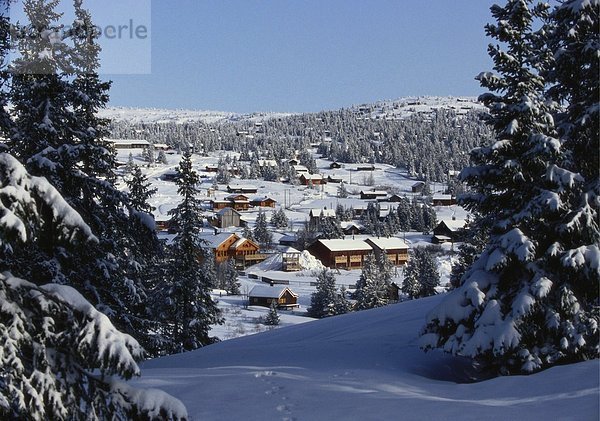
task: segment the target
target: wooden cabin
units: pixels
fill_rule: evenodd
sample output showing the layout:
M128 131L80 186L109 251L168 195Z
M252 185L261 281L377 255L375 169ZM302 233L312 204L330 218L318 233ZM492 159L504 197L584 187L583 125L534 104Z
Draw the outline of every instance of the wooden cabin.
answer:
M408 252L409 248L407 244L401 239L395 237L385 238L370 237L364 241L372 246L373 250L377 253L385 253L388 259L396 266L404 265L408 262L409 258Z
M231 258L230 248L234 244L241 238L237 234L231 233L203 233L199 236L202 242L202 247L206 247L212 250L217 264L225 261Z
M462 220L442 220L433 230L432 242L438 244L447 242L451 242L460 241L465 229L466 221Z
M372 190L374 191L361 191L360 194L360 198L364 200L369 200L387 197L388 192L384 191L378 191Z
M451 206L457 204L456 200L452 195L448 194L438 194L433 196L433 206Z
M231 184L227 186L227 191L230 193L237 193L242 194L257 193L257 188L251 185L235 185Z
M238 211L230 207L227 207L217 212L215 216L213 225L220 228L233 227L238 227L242 226L241 215Z
M333 239L329 240L319 239L308 248L308 251L322 262L324 266L331 268L352 269L360 269L363 265L367 255L371 253L373 249L371 245L362 240L340 239Z
M231 245L229 249L229 256L234 259L236 267L242 269L265 260L269 256L259 252L260 246L252 240L244 238L239 238L236 242Z
M363 164L357 166L356 171L374 171L375 169L375 168L374 164Z
M274 208L277 201L267 196L261 196L263 197L258 197L254 198L250 201L250 205L256 207L267 207Z
M333 161L335 162L332 162L329 166L330 169L337 169L341 168L341 164L338 164L340 163Z
M230 207L238 211L244 211L249 209L250 203L249 198L246 196L242 194L233 194L226 197L225 200L228 200L230 203Z
M292 308L299 307L298 302L298 294L294 293L288 286L277 286L257 285L252 288L248 295L249 299L249 304L257 306L270 307L272 302L274 301L278 308L283 308L287 309Z
M411 189L412 193L421 193L423 190L425 186L425 183L421 181L418 181L411 186Z
M299 178L300 183L304 185L318 185L325 184L325 180L323 179L322 175L318 174L314 174L302 173Z

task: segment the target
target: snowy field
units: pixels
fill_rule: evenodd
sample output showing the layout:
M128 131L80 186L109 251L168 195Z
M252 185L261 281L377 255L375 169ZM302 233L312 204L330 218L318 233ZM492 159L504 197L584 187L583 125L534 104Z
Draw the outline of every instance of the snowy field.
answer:
M312 420L473 419L599 420L599 362L595 361L553 368L534 375L497 378L473 382L477 377L466 361L437 352L425 354L418 347L418 333L424 322L427 311L440 300L441 296L391 305L384 308L317 320L305 316L320 265L314 261L304 261L305 271L288 273L280 271L278 255L250 268L240 277L242 296L227 296L218 290L213 294L223 312L225 323L212 329L211 334L223 341L196 351L149 361L143 364L142 378L135 381L139 386L160 388L182 400L193 419L226 420ZM337 183L314 189L258 180L242 180L238 182L258 186L257 196L267 195L291 207L285 212L292 222L293 231L300 228L313 208L365 205L357 196L360 190L374 188L365 185L363 175L350 165L343 169L330 170L328 161L318 159L317 164L324 176L331 174L344 179L352 196L347 199L337 199ZM247 305L245 294L255 285L263 285L261 277L288 281L291 289L298 294L299 309L280 311L281 324L274 329L260 322L269 309ZM159 179L165 172L174 170L180 159L179 155L168 155L169 164L143 169L158 192L151 201L157 218L164 217L179 201L175 184ZM399 169L379 164L373 173L376 188L393 187L397 193L409 196L413 180ZM207 164L217 164L219 153L206 157L194 156L194 164L202 178L201 190L206 200L227 196L225 184L209 197L213 174L202 171ZM443 244L444 253L437 258L442 286L448 281L452 261L451 244ZM465 219L468 215L460 206L436 207L437 219ZM361 272L341 270L336 275L338 285L350 287L356 283ZM430 245L430 235L408 232L404 237L410 247ZM257 210L250 210L242 215L252 226L257 214ZM126 162L129 151L122 151L118 159ZM288 230L273 231L275 241ZM443 190L443 185L433 185L434 192ZM137 150L133 157L142 166ZM395 280L400 281L403 273L400 269Z
M442 299L438 296L288 327L256 335L225 341L193 352L152 360L142 364L142 378L134 381L137 385L162 389L182 400L194 420L426 420L454 419L467 420L599 420L599 360L552 368L530 376L501 377L472 383L475 374L463 360L436 352L425 354L418 347L417 334L425 319L425 313Z

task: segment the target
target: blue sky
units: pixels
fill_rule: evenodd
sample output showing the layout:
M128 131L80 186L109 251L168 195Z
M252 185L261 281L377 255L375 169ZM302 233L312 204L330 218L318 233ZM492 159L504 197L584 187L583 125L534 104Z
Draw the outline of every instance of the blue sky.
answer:
M266 111L306 112L345 107L360 103L416 95L477 95L483 91L473 77L481 71L489 70L492 64L486 52L488 42L483 26L492 19L488 9L495 1L488 0L152 0L151 5L151 36L139 45L116 44L122 57L104 59L108 72L116 62L118 73L127 73L141 68L142 74L124 74L108 73L103 76L114 81L111 93L111 105L122 106L205 109L239 112ZM144 23L149 18L150 0L124 0L136 7L122 7L123 0L89 0L97 22L120 23L132 20ZM150 53L151 67L143 64Z

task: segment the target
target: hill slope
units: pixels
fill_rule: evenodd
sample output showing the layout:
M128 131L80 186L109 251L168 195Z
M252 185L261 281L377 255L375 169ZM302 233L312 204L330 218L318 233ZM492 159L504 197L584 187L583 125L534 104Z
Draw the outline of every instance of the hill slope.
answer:
M253 420L287 419L308 420L354 419L366 420L405 419L599 419L598 360L568 366L556 367L534 375L497 378L476 383L464 383L469 377L470 371L467 362L439 353L424 354L417 347L417 335L426 313L441 297L434 297L294 326L223 342L194 352L149 361L143 365L143 377L136 383L165 390L183 401L194 419L226 420L240 419Z

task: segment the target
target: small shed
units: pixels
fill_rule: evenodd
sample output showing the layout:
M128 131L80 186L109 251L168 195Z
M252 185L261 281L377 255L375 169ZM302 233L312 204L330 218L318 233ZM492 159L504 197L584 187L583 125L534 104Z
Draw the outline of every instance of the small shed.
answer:
M433 196L433 206L451 206L457 204L456 200L452 195L448 194L437 194Z
M335 162L332 162L329 166L330 169L337 169L341 168L341 164L338 164L340 163L333 161Z
M298 298L298 294L294 293L289 287L280 285L277 286L255 285L249 293L249 304L257 306L270 307L272 302L275 302L278 308L292 308L299 307L297 302Z
M423 190L425 186L425 183L421 181L418 181L411 186L411 189L412 193L421 193Z

